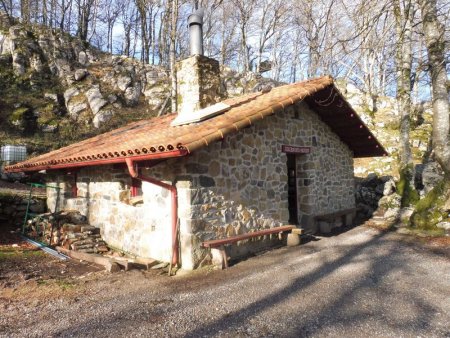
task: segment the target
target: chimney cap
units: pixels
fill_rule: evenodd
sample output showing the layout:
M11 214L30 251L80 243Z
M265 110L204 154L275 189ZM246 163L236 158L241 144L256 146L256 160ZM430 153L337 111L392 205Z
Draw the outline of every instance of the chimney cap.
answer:
M188 25L190 26L195 24L202 25L203 23L204 10L205 9L202 8L198 9L188 17Z

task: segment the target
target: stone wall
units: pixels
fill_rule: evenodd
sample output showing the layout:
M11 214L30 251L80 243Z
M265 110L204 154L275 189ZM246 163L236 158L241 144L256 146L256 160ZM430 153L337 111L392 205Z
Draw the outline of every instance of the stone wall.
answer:
M252 126L192 154L189 158L173 160L164 165L155 166L148 174L155 177L178 183L180 230L182 248L193 248L188 250L182 250L182 258L183 266L195 267L211 258L206 250L200 249L199 244L204 240L227 237L266 228L288 224L287 157L281 150L281 144L311 147L311 154L297 155L297 173L299 224L304 228L315 227L312 216L355 207L352 153L329 128L303 103L296 106L287 108L284 112L263 120Z
M21 227L23 223L28 203L28 195L18 195L11 193L0 193L0 223L12 225L17 227ZM37 213L42 213L46 211L46 205L44 197L38 197L32 196L30 203L30 212Z
M201 55L194 55L177 63L176 67L177 75L177 102L179 114L188 114L197 111L217 102L222 98L220 92L220 67L218 61Z
M82 169L77 174L77 198L72 197L72 185L74 181L73 176L54 173L49 179L61 188L59 200L58 210L65 209L77 210L88 217L89 224L100 227L102 236L109 246L141 257L154 258L164 261L169 261L171 252L170 203L170 194L163 189L145 182L142 186L143 194L143 203L135 206L130 204L130 198L131 178L128 173L125 166L103 166ZM57 200L56 191L48 189L48 207L53 209Z
M226 237L266 228L288 224L287 157L281 150L281 144L311 147L311 154L297 155L297 174L299 221L302 227L312 226L311 220L314 215L332 212L354 207L352 153L339 139L305 104L301 103L255 124L184 158L169 160L149 169L143 169L144 174L177 186L180 224L181 258L183 268L191 269L211 261L210 251L199 248L203 240ZM60 208L76 209L88 216L90 223L101 228L103 237L110 245L143 257L151 257L169 262L171 241L170 192L143 181L143 204L136 206L129 205L131 180L124 165L81 169L77 178L78 198L71 198L73 176L54 175L54 184L59 184L61 188ZM56 200L52 189L49 193L49 207L53 206ZM241 243L237 251L244 252L249 243Z

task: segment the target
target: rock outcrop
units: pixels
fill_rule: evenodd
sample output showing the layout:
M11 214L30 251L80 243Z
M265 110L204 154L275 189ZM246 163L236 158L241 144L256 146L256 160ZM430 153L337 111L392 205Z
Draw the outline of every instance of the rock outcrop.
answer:
M395 98L384 96L380 96L373 98L369 97L357 88L343 80L338 80L337 83L339 88L351 105L385 148L390 155L382 158L364 159L359 159L355 160L355 174L363 178L372 172L382 176L397 176L398 172L397 164L399 137L400 115L398 111ZM431 143L432 117L431 104L428 102L415 105L411 122L410 142L413 158L415 164L421 164L424 158L427 159L431 157Z
M0 12L0 74L1 78L0 119L7 121L0 130L7 133L7 138L13 142L16 134L28 138L30 150L47 151L111 129L137 119L152 117L160 113L168 112L170 108L170 81L167 70L159 66L149 65L128 57L105 53L61 31L40 26L28 26L13 20L12 22ZM221 85L224 96L230 97L281 84L253 73L239 74L226 67L222 68ZM35 147L30 143L37 141L40 145Z

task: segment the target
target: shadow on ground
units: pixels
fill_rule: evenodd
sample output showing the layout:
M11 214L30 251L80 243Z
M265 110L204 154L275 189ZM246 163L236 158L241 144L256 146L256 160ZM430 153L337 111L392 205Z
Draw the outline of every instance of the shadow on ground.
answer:
M375 336L417 335L427 334L444 336L448 326L433 323L442 313L442 305L435 304L436 295L430 296L427 265L435 257L429 252L415 252L399 243L395 234L355 228L355 234L343 233L295 248L284 248L241 263L226 271L220 271L205 277L189 277L171 281L162 289L171 301L164 305L146 307L129 299L139 298L138 292L120 295L118 301L126 302L126 306L111 314L100 314L57 331L56 336L76 335L88 332L101 332L100 327L123 332L135 332L192 337L222 335L279 336L343 335L357 336L368 333ZM364 231L371 231L375 234L362 240L357 236ZM269 286L277 283L284 286L273 292ZM185 295L178 302L173 293ZM310 265L310 261L316 261L317 266ZM244 331L253 326L255 331ZM208 316L201 314L209 309ZM423 255L420 259L410 256ZM258 297L248 301L257 293ZM267 292L262 288L267 284ZM277 328L278 323L283 329Z

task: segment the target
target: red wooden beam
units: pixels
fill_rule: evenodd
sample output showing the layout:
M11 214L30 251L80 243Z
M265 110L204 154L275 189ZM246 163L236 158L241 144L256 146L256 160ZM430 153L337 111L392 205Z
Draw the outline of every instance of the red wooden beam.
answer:
M226 244L230 244L239 241L261 236L283 232L290 231L297 227L293 226L282 226L278 227L267 229L257 231L240 235L230 237L222 239L212 240L202 242L202 246L209 248L214 247L218 247Z

